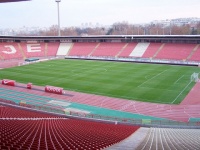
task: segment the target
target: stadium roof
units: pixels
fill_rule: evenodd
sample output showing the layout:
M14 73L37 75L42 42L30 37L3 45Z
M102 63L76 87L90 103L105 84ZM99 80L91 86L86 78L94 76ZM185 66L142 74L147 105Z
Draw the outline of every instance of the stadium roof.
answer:
M93 41L100 42L109 42L113 41L130 42L148 42L171 43L175 43L173 42L180 43L196 43L200 44L200 35L102 35L82 36L4 36L0 35L0 42L3 41L16 41L18 42L23 41L21 42L28 41L70 41L81 42L79 41L92 42L90 41L95 42Z
M0 0L0 3L13 2L28 1L30 0Z

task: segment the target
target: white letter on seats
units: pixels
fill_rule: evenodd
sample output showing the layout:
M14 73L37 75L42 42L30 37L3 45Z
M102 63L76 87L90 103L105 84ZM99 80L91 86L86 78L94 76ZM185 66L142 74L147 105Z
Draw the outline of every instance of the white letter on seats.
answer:
M7 46L3 46L5 47L7 51L3 50L5 51L1 51L4 53L7 54L12 54L16 53L17 50L16 50L14 46L10 45L5 45Z
M27 44L27 52L40 52L41 51L41 47L40 44Z

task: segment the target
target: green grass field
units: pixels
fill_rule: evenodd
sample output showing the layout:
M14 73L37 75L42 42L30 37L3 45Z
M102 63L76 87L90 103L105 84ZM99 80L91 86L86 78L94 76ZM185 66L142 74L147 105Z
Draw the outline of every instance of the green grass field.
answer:
M190 77L193 72L200 72L200 69L197 67L164 65L156 64L146 64L123 62L115 62L84 60L66 60L54 60L27 65L23 66L4 69L0 70L0 79L12 79L22 83L26 83L31 82L35 85L39 85L43 86L48 85L62 87L67 90L69 90L108 96L148 102L161 103L168 103L179 104L184 98L194 85L196 83L190 81Z

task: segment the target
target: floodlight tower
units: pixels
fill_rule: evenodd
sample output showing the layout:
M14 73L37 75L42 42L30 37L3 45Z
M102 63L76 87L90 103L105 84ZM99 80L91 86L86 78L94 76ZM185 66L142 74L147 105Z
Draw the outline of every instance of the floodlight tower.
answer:
M59 7L59 2L61 2L61 0L55 0L56 3L57 1L57 5L58 17L58 36L62 35L60 33L60 20Z

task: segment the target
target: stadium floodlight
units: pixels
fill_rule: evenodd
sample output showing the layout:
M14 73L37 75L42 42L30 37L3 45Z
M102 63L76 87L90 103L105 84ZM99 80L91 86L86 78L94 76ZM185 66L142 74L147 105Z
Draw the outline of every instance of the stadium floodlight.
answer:
M57 1L57 5L58 17L58 36L62 35L60 33L60 20L59 7L59 2L61 2L61 0L55 0L56 3Z

